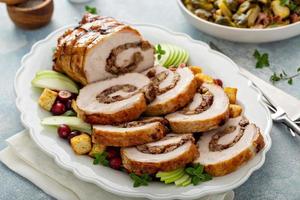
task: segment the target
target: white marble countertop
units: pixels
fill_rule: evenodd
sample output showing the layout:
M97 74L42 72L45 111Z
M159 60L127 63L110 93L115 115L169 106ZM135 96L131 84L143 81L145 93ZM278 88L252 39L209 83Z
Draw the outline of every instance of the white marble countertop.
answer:
M212 41L216 44L230 57L239 65L247 69L268 82L272 70L278 72L282 69L291 74L295 72L300 65L300 36L284 41L265 44L248 44L234 43L214 38L200 32L188 24L180 12L175 0L96 0L89 3L89 5L96 6L101 14L110 16L130 22L149 23L158 24L169 28L175 31L183 32L188 34L193 38L207 42ZM58 28L71 23L75 23L81 16L84 11L84 4L72 4L65 0L55 0L55 9L52 21L49 25L40 29L32 31L19 29L13 25L8 16L4 5L0 4L0 67L1 71L0 88L0 149L3 149L6 145L4 140L23 129L19 117L19 113L15 105L15 96L13 88L13 82L15 74L20 65L20 61L23 55L27 53L35 42L46 37L49 33ZM273 146L267 155L266 162L262 168L254 173L247 182L235 190L236 195L236 199L250 200L255 199L259 200L262 199L278 200L285 199L300 199L300 138L294 139L288 135L288 132L280 125L275 125L272 131ZM16 174L12 172L0 162L0 199L52 199L49 196L28 181ZM269 53L271 68L255 69L255 61L252 55L255 49ZM300 99L300 77L294 80L294 84L290 85L285 82L277 84L278 87Z

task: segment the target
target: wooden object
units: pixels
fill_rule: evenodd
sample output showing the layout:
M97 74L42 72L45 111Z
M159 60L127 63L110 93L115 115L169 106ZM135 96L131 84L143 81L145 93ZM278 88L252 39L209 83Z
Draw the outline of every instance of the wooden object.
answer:
M11 5L7 5L7 10L10 17L13 22L18 26L22 28L29 29L33 29L38 28L47 24L48 24L51 19L53 12L54 7L53 4L53 0L44 0L44 1L32 7L24 7L20 5L22 4ZM7 1L18 1L16 0L4 0Z
M0 0L0 2L6 3L8 5L14 5L25 2L26 1L28 0Z

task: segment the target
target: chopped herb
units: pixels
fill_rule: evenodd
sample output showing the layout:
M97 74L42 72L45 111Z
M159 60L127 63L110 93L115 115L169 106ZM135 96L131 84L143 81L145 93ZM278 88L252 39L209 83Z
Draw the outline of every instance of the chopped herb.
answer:
M256 68L261 68L270 66L269 65L269 58L267 53L263 53L262 56L259 51L256 49L253 55L256 59L257 60L256 64Z
M213 178L210 175L204 172L204 166L199 164L195 164L193 167L189 167L185 169L185 171L192 179L192 181L193 185L197 185L201 182L203 182L211 180Z
M298 6L293 2L291 1L288 5L288 6L291 11L295 11L296 10Z
M164 55L166 53L165 50L162 49L160 44L158 44L156 50L155 48L155 52L157 55L158 60L160 60L163 54Z
M300 75L300 68L298 68L297 71L297 73L291 76L289 76L283 69L282 72L278 74L275 72L271 75L270 80L273 84L280 81L287 81L288 84L291 85L293 84L293 79Z
M290 1L288 0L280 0L280 4L281 6L285 6L290 4Z
M85 6L85 11L90 13L93 14L97 14L97 8L96 7L92 7L88 5Z
M153 180L152 179L148 174L144 174L140 176L133 173L130 173L129 175L134 182L133 185L135 187L143 186L147 186L149 181Z
M107 159L107 154L108 156L107 152L102 152L104 153L98 153L94 154L94 158L95 156L93 163L95 165L100 164L100 163L105 166L108 166L109 165L109 161Z
M291 78L288 79L288 84L292 85L293 83L293 79Z

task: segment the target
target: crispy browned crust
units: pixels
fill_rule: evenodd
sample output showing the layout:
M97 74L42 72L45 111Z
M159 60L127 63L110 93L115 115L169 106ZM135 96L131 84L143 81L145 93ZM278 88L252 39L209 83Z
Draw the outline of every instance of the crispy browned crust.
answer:
M171 160L165 161L163 161L159 163L145 163L132 160L129 159L124 152L122 148L121 150L121 154L123 165L128 171L139 175L144 174L154 174L158 172L159 171L170 171L183 167L187 164L192 162L193 160L199 156L199 153L197 148L195 144L191 144L190 149L180 156Z
M213 118L204 120L192 121L174 121L170 120L169 122L172 130L174 132L179 133L194 132L192 133L199 132L203 132L215 129L219 127L225 123L228 120L229 116L229 104L228 107L225 112Z
M97 143L102 144L106 146L110 146L125 147L134 146L143 144L159 140L165 136L167 132L167 128L163 125L160 123L156 123L158 124L154 127L146 129L138 130L124 133L116 132L110 132L98 130L93 129L93 132L92 137L93 143Z
M138 102L137 102L131 107L127 109L121 110L118 112L110 114L101 113L93 114L88 114L86 113L77 106L77 112L78 116L86 122L92 124L101 124L105 125L121 123L128 122L138 119L141 114L145 111L147 107L146 100L144 96L142 96Z
M177 97L171 99L161 104L157 104L152 106L150 105L148 106L146 111L145 114L149 116L154 116L163 115L174 112L187 105L194 96L196 92L198 85L197 79L194 76L194 78L186 89L186 90L181 93L177 95Z
M53 56L53 69L66 74L75 81L85 85L88 83L85 72L85 55L94 47L108 39L111 33L114 33L120 31L132 31L141 36L139 32L131 27L116 20L110 17L98 16L97 15L85 14L82 19L78 26L73 29L68 29L62 36L58 38L57 47ZM105 30L106 28L108 33L102 33L101 31Z
M238 155L230 159L216 164L210 165L206 165L204 168L207 173L213 176L222 176L230 173L236 170L242 165L248 161L256 155L259 151L263 149L265 145L263 136L259 131L257 135L257 136L253 141L252 146L239 153Z

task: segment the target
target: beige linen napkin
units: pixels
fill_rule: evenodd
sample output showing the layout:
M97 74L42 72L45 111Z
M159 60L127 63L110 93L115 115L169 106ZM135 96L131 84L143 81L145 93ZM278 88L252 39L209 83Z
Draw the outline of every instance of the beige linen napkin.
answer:
M93 184L82 181L75 177L72 173L57 166L53 160L53 159L40 150L37 146L31 139L27 131L24 130L8 139L7 142L9 146L0 152L0 159L7 167L26 178L39 187L45 192L57 199L68 200L87 200L85 199L94 200L128 200L133 198L120 197L105 191ZM234 196L233 190L226 193L213 195L202 198L199 200L232 200Z

